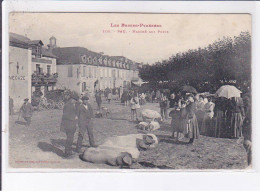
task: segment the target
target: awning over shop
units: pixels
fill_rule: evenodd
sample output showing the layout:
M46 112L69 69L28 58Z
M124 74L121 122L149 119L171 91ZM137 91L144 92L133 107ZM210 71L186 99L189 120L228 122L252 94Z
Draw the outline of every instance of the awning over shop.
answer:
M131 83L132 86L136 86L140 87L144 82L140 79L136 80L132 80Z

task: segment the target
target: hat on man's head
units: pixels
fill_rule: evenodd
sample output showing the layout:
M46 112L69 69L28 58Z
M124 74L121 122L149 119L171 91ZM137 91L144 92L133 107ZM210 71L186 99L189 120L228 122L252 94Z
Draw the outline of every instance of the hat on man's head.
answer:
M88 100L90 99L86 96L84 96L80 99L83 101L84 100Z
M75 99L73 100L78 100L79 98L77 94L76 93L72 93L70 96L70 98Z
M26 102L30 100L27 98L23 100Z
M133 164L133 160L132 155L127 152L123 152L119 154L121 155L117 157L116 160L117 165L122 166L131 166Z

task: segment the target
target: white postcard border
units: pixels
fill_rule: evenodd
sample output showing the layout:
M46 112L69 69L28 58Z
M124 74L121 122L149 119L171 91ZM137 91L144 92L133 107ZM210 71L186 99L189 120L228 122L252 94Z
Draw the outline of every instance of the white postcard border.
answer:
M258 100L260 96L256 84L259 79L259 67L255 64L259 63L259 58L257 58L257 43L259 43L259 37L257 31L259 35L259 28L256 24L256 20L259 16L256 11L258 7L256 2L164 2L120 2L116 1L112 2L70 2L66 1L62 2L58 2L50 1L47 3L43 1L34 2L28 1L9 1L3 3L3 64L2 74L3 78L2 91L2 100L3 104L2 109L2 121L3 151L2 155L3 187L5 189L45 189L49 188L56 189L56 188L63 189L65 184L70 189L104 189L102 188L112 189L116 185L118 189L124 189L143 188L147 187L153 189L189 189L193 187L195 189L219 189L223 188L227 189L235 186L234 182L236 182L237 188L245 189L247 185L256 183L253 177L259 177L259 151L260 145L258 129L260 125L256 117L259 104ZM253 29L252 33L253 41L252 63L253 99L253 124L254 128L253 133L253 169L248 171L232 171L228 170L212 171L205 170L205 172L195 170L189 171L179 171L159 170L160 173L149 170L148 174L146 170L89 170L75 169L71 170L61 169L8 169L8 114L3 114L8 112L7 106L8 98L8 69L6 64L8 64L8 12L19 12L128 12L159 13L248 13L252 14L252 23ZM155 180L168 180L164 183L154 183ZM68 181L74 179L81 181L72 183ZM239 178L245 180L243 185ZM203 188L199 183L204 181ZM193 181L187 182L187 177ZM216 184L212 184L211 180Z

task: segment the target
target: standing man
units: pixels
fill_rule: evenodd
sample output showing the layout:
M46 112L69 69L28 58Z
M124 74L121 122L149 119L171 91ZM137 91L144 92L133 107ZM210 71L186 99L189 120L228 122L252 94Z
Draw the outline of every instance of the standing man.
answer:
M165 94L164 96L164 93L162 93L160 98L159 99L159 104L160 108L161 116L163 120L166 119L167 121L168 117L168 111L167 113L168 105L168 100Z
M82 142L85 134L86 134L86 130L87 131L89 139L90 146L92 147L96 147L94 140L93 129L93 122L92 118L94 117L92 108L88 101L89 99L89 98L85 96L81 98L83 103L82 103L79 108L79 115L78 113L79 120L78 118L79 133L77 143L77 147L76 149L78 153L81 153Z
M101 91L97 92L95 97L96 97L97 106L97 110L101 110L102 97L101 96Z
M18 114L22 113L22 116L26 122L26 126L29 126L31 123L31 119L33 112L33 106L32 106L30 102L29 104L29 100L27 97L25 100L24 98L24 103L20 109L20 113Z
M72 147L75 131L76 133L76 125L78 117L77 116L78 111L76 102L78 101L78 97L76 94L72 94L70 97L69 101L64 105L63 112L62 120L61 125L61 131L65 132L67 137L65 145L65 152L64 157L67 158L72 158L73 156L72 151Z
M120 86L119 91L119 99L120 99L123 93L123 88L124 87Z

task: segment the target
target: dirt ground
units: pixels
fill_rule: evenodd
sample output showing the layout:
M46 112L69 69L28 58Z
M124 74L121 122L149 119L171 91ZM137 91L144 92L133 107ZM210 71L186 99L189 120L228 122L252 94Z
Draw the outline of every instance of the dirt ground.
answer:
M60 131L60 126L62 110L45 110L47 111L34 112L31 125L28 129L23 123L23 119L18 120L18 115L14 115L10 117L9 139L9 166L15 168L53 168L76 169L104 169L119 168L101 164L95 164L82 161L77 155L72 159L66 159L62 158L66 135ZM175 142L171 137L170 119L163 122L160 130L154 132L160 140L158 147L154 149L146 151L142 151L138 161L131 166L132 169L224 169L243 169L247 167L246 152L242 145L233 139L214 138L202 136L192 144L185 144L185 138L180 142ZM117 101L112 101L111 104L103 103L103 106L108 107L111 113L110 119L100 118L94 118L94 135L97 144L101 144L107 137L115 135L124 135L139 132L135 127L136 123L130 121L130 108L124 106ZM147 108L159 111L159 107L157 103L148 103L145 105L141 106L141 110ZM75 150L77 135L76 133L73 147ZM94 109L96 109L96 105L93 100L91 102ZM85 140L84 146L88 148L88 140Z

